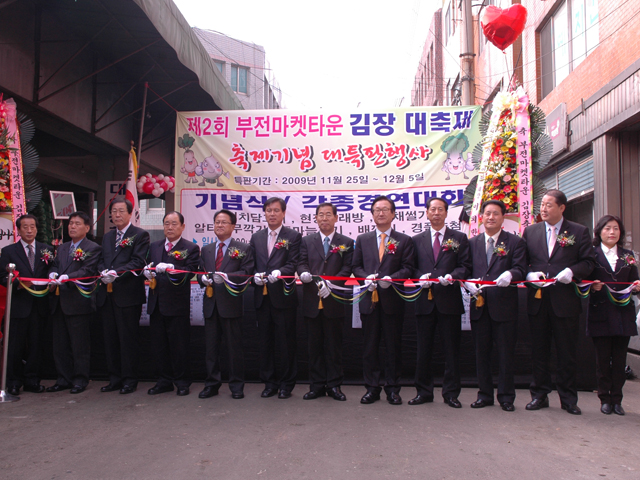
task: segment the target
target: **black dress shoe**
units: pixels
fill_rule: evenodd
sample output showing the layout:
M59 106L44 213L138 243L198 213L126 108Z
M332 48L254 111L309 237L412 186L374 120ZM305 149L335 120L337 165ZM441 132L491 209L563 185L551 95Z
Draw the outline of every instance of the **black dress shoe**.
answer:
M394 405L400 405L402 404L402 400L398 393L394 393L396 392L392 392L387 395L387 400L389 404Z
M445 398L444 399L444 403L448 404L450 407L455 408L462 408L462 406L458 399L457 398L447 397Z
M488 402L482 399L478 399L470 405L470 407L475 409L482 408L489 406L493 406L495 404L492 402Z
M290 391L282 390L280 390L278 394L278 398L281 399L287 399L291 397L292 395Z
M606 415L610 415L612 412L612 408L611 404L607 403L603 403L601 406L601 412Z
M71 387L70 393L73 394L77 394L81 393L85 391L86 387L79 385L74 385L72 389Z
M185 396L189 395L190 391L189 387L178 387L177 391L177 395L180 396Z
M515 411L515 408L513 403L508 402L504 402L500 404L502 410L509 412L511 412Z
M324 389L317 391L311 390L304 395L303 398L305 400L311 400L316 399L320 397L324 397L326 393Z
M202 399L204 399L212 397L218 395L218 389L212 386L205 386L203 390L199 393L198 397Z
M419 394L407 403L410 405L418 405L426 403L430 403L434 401L433 397L425 396Z
M581 409L576 405L570 405L562 403L561 404L561 408L569 413L573 415L581 415Z
M37 384L39 385L24 385L23 390L26 392L37 393L41 393L45 392L45 387L42 385Z
M345 394L341 391L340 386L335 386L337 387L332 387L331 389L327 390L327 395L338 401L346 401L347 399Z
M120 384L111 384L111 383L107 385L102 387L101 387L100 391L104 393L106 392L110 392L122 389Z
M232 393L232 398L235 399L243 399L244 397L244 393L242 392L236 392Z
M72 387L68 386L64 386L56 383L52 386L46 388L46 392L51 393L59 392L68 389Z
M625 415L625 412L621 404L614 404L613 407L613 412L618 415L623 416Z
M126 385L121 388L119 393L122 394L130 394L134 392L135 392L136 388L137 387L133 386Z
M526 410L534 411L549 407L549 402L548 397L544 396L546 397L540 398L536 398L526 405Z
M379 393L368 391L361 399L360 403L365 404L372 404L376 401L380 400L380 397Z
M268 398L273 396L277 394L278 393L277 389L267 388L266 388L262 391L261 396L263 398Z
M11 387L7 387L7 393L9 393L9 395L15 396L19 396L20 391L19 387L13 386Z
M147 393L150 395L155 395L159 394L173 391L174 389L173 385L159 385L157 384L155 385L149 389ZM124 393L122 390L123 390L128 387L123 387L122 389L120 393ZM130 392L125 392L127 393L132 393Z

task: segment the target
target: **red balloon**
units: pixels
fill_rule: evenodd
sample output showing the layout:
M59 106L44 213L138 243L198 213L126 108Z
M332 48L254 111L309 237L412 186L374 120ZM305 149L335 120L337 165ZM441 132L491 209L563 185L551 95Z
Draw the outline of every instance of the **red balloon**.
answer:
M149 194L151 194L154 188L154 186L152 182L147 182L143 185L143 189L144 193Z
M168 186L166 182L163 180L159 181L160 187L163 191L166 191Z
M488 40L498 48L503 51L508 47L513 44L523 31L525 27L527 18L527 9L518 3L508 8L504 9L490 5L486 8L481 21L483 31Z

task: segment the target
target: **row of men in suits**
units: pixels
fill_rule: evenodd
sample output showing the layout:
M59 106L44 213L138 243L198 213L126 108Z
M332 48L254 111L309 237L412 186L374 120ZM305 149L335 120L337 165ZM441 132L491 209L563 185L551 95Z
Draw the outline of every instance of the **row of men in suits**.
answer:
M234 213L223 209L214 215L215 242L202 248L181 238L185 220L179 212L168 213L164 218L165 239L150 246L148 233L130 224L132 205L126 200L112 202L111 213L116 229L106 234L101 248L84 238L77 242L69 226L72 242L63 245L49 273L39 262L28 271L25 264L33 238L26 227L36 220L27 218L17 224L22 241L3 250L0 267L16 261L35 278L50 278L61 285L59 309L64 320L56 337L67 352L66 361L55 359L61 374L52 391L71 387L74 392L83 391L88 379L86 373L68 373L71 363L84 365L82 348L73 347L88 335L71 333L82 319L66 308L66 295L94 298L102 319L110 381L101 391L135 392L137 382L138 323L145 299L144 277L151 281L148 305L152 335L159 354L160 378L148 394L156 394L178 389L178 395L189 394L187 355L189 339L189 273L198 270L215 273L197 276L207 293L204 298L207 378L200 398L215 396L221 387L220 344L224 337L229 349L229 386L234 398L243 398L242 299L238 292L229 292L229 284L240 286L252 274L260 340L260 376L265 385L262 397L289 398L296 382L296 285L279 277L299 276L304 284L303 312L309 327L310 388L305 400L329 395L338 400L347 400L340 388L343 379L341 355L344 306L335 300L322 277L360 277L367 290L360 303L364 341L363 366L366 391L360 403L369 404L378 401L383 387L389 404L401 405L399 379L402 367L401 338L406 303L396 288L389 288L394 279L418 278L423 292L416 302L418 355L415 382L417 393L410 406L434 401L434 387L431 363L436 328L440 333L446 360L442 396L447 405L460 409L459 356L463 299L456 279L495 281L498 288L478 289L472 280L466 286L475 294L471 309L472 328L476 343L479 392L474 409L494 404L490 362L492 346L495 341L500 359L498 401L505 411L514 411L513 358L518 307L517 288L502 288L525 278L533 283L544 278L556 278L559 284L530 291L528 303L533 341L533 378L529 411L546 407L552 385L549 371L550 339L555 338L558 351L558 389L563 409L578 414L575 380L576 343L580 303L568 283L589 275L594 263L586 228L562 218L567 198L556 189L546 193L541 209L542 222L526 229L522 239L501 229L506 207L499 200L482 205L485 233L471 239L445 226L448 204L444 199L430 198L426 206L431 228L413 238L392 229L396 204L386 196L377 197L370 208L376 229L353 240L336 232L337 208L329 203L318 205L315 217L321 232L304 237L283 225L287 203L279 197L268 198L263 207L268 227L253 235L248 245L232 238L236 221ZM27 362L24 373L13 370L8 385L41 392L35 360ZM78 286L60 280L86 277L93 261L105 285L92 297ZM23 346L34 341L32 322L21 322L16 351L12 354L14 370L24 355ZM39 306L25 314L18 306L11 316L46 315L46 308L18 288L15 298ZM378 346L385 344L386 358L381 362ZM88 255L80 259L73 256L78 247ZM35 250L41 253L48 248L35 242Z

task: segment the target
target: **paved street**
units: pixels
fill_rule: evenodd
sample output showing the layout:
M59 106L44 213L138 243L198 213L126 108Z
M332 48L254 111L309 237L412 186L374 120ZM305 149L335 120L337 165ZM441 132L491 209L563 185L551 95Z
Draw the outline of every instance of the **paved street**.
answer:
M202 384L195 384L189 397L178 397L172 393L151 397L145 391L153 384L144 382L132 396L98 392L102 382L92 382L85 394L23 394L19 402L0 405L0 470L3 478L54 479L275 478L281 479L408 478L447 479L489 478L497 479L637 479L640 475L640 381L627 382L623 404L628 414L624 417L601 415L596 393L580 392L581 417L574 417L561 410L555 394L549 409L531 413L524 410L529 392L519 389L515 413L506 413L496 406L476 411L468 407L475 398L475 389L462 390L462 410L454 410L441 402L413 407L406 405L414 389L403 388L403 406L390 406L384 400L369 406L358 403L363 387L346 386L347 403L327 398L304 402L301 398L308 386L299 384L290 400L260 399L261 384L246 385L246 399L232 400L225 385L219 396L204 400L196 398Z

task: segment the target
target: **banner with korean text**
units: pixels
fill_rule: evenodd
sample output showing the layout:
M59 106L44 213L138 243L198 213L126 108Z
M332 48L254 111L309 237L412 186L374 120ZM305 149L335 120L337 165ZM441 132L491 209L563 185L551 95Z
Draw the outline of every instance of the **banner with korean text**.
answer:
M447 227L460 230L463 192L473 174L472 151L481 140L478 126L482 111L477 106L400 108L370 111L294 111L284 110L179 112L177 117L176 168L176 207L185 215L186 227L183 236L202 246L214 241L213 216L215 211L224 208L235 212L238 218L234 237L247 242L253 233L267 226L261 207L270 196L281 196L287 203L285 225L306 235L317 231L314 215L318 204L328 201L337 206L339 217L337 230L353 238L375 228L370 212L372 201L377 195L384 194L393 198L397 208L394 229L409 235L419 234L429 226L425 206L428 198L438 196L450 202Z

